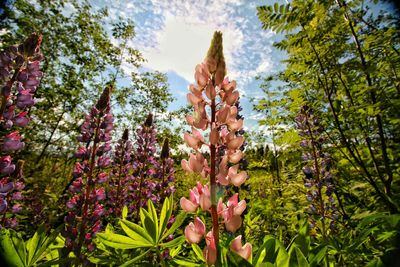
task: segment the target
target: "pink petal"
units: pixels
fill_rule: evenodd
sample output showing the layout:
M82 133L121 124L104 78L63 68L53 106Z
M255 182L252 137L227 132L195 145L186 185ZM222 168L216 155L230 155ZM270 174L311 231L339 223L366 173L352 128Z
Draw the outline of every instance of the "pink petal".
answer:
M180 204L182 209L187 212L195 212L198 206L198 205L195 204L189 200L184 197L183 196L180 200Z
M230 130L233 131L237 131L243 128L243 119L240 120L231 122L230 124L229 122L229 126L228 124Z
M226 122L229 111L229 107L228 106L224 106L224 107L220 109L217 113L217 121L221 123L225 123Z
M210 209L211 205L211 201L210 196L205 195L207 194L201 194L199 200L200 206L202 210L207 211Z
M192 154L190 154L189 163L189 167L195 172L200 173L202 171L204 163L204 158L199 152L196 156ZM200 154L200 158L199 156Z
M229 160L229 162L235 164L239 162L242 158L243 154L242 151L239 150L239 151L228 156Z
M184 230L185 236L186 238L189 243L197 243L201 241L203 235L197 232L196 229L195 224L194 226L193 222L190 222L185 228L185 232Z
M191 93L188 93L187 95L187 99L190 104L194 106L198 105L202 100L203 102L203 99L202 98Z
M193 170L191 169L187 160L183 159L181 162L182 169L188 172L193 172Z
M226 208L225 204L223 203L221 198L220 198L217 205L217 212L219 215L223 213L223 212Z
M244 137L243 136L239 136L235 138L230 141L227 145L228 149L230 149L235 150L241 147L244 141Z
M205 92L207 97L211 100L215 98L216 96L216 91L214 86L210 83L206 88Z
M204 142L204 138L203 137L199 131L192 127L192 131L193 137L194 137L199 140L199 141Z
M210 133L210 142L212 145L216 145L218 142L219 137L219 133L217 129L215 128L214 127Z
M229 184L229 180L227 175L219 174L218 173L217 177L216 177L220 184L225 186Z
M217 257L217 251L213 249L212 249L208 246L206 246L203 251L203 256L206 261L206 262L208 265L212 265L215 264Z
M241 240L241 235L237 236L232 242L231 246L231 250L238 254L242 257L247 260L250 260L252 252L252 245L249 243L247 243L243 246L242 247Z
M238 91L235 91L228 93L226 98L225 100L228 105L234 105L237 100L239 96L239 92Z
M246 202L245 200L241 200L234 209L234 215L241 215L246 208Z
M247 177L247 173L244 171L240 172L240 173L235 175L229 176L232 184L238 187L244 183L246 181Z
M195 137L191 136L189 133L185 132L184 135L184 140L187 145L192 148L197 150L199 147L199 142L200 140Z
M238 204L238 193L235 193L234 195L229 198L228 202L228 206L232 206L236 207Z
M230 220L225 222L225 226L227 230L231 232L235 232L240 228L242 221L241 217L237 215L234 215Z
M195 231L199 234L203 236L205 234L206 228L205 224L202 221L199 217L195 217L197 218L194 220Z

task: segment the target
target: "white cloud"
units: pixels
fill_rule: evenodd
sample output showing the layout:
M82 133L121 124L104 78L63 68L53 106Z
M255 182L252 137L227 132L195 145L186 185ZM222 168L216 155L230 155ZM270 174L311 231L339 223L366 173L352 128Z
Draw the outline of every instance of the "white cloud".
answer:
M141 1L132 1L127 4L120 0L118 11L127 14L132 14L136 23L137 37L133 44L143 52L147 62L145 66L151 69L163 71L173 71L190 82L194 80L193 76L195 65L201 62L206 54L214 31L222 30L224 38L224 51L227 63L229 77L238 81L240 90L245 93L243 89L257 74L270 72L273 67L271 56L270 40L274 33L261 30L261 25L256 17L255 2L236 0L213 1L203 0L193 0L189 1L173 0L168 1L158 0L152 0L145 3Z

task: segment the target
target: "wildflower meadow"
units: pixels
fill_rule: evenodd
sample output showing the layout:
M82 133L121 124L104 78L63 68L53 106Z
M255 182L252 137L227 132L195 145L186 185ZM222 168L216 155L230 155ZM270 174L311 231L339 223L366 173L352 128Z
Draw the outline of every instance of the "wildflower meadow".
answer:
M39 1L13 0L0 5L0 266L233 266L276 267L353 266L398 266L400 255L400 57L399 5L388 1L318 1L304 0L282 1L157 1L103 1L43 0Z

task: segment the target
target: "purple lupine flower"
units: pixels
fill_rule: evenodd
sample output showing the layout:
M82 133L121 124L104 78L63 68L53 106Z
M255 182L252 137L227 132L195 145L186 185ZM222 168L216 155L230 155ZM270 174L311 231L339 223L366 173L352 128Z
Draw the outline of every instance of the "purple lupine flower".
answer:
M109 158L106 154L110 139L113 126L113 120L110 108L110 98L111 88L107 86L104 90L97 103L86 116L81 128L81 134L78 138L78 141L83 142L86 146L78 148L75 156L82 161L75 163L73 170L73 176L74 180L68 188L72 195L66 204L69 211L64 219L66 225L63 234L66 239L65 245L68 250L74 252L77 258L82 262L86 260L82 250L92 251L95 247L92 240L96 233L101 230L101 219L104 213L103 205L101 203L106 197L104 188L98 185L104 183L107 176L101 169L107 166L110 162Z
M15 170L15 166L16 165L12 164L12 160L11 156L7 155L7 156L0 157L0 173L8 175L14 172Z
M330 171L332 161L329 155L321 150L325 141L322 135L324 129L323 128L318 117L313 114L311 109L307 106L303 106L296 118L296 125L300 136L304 138L301 142L301 146L305 151L302 157L306 164L302 169L305 176L305 186L308 190L306 194L306 198L310 203L307 211L310 215L310 227L318 230L325 238L329 233L327 227L328 221L331 231L335 230L336 224L335 222L339 217L338 211L332 193L336 190L332 180L332 175Z
M21 142L21 137L18 131L9 134L4 137L3 145L2 150L5 152L15 151L23 149L25 145L24 142Z
M0 87L3 100L0 104L0 128L8 130L15 126L20 127L25 127L29 122L28 112L25 109L35 104L33 97L42 76L40 69L40 62L42 58L40 51L42 36L34 33L21 44L17 46L12 46L6 51L0 52ZM6 153L23 149L25 144L21 140L20 132L14 131L0 138L2 145L0 150L5 153L0 155L0 174L8 176L1 178L0 186L4 191L10 183L14 184L13 189L1 193L0 198L1 205L0 212L2 218L0 227L14 227L18 225L16 218L7 214L7 207L12 207L10 211L13 214L20 211L22 206L14 201L23 200L22 192L18 191L24 188L22 177L23 161L19 161L16 167L12 162L12 158ZM9 205L4 206L4 203L9 203Z
M122 210L123 206L128 206L133 200L132 195L128 194L129 190L129 186L132 180L132 176L130 175L131 167L131 163L132 143L129 139L129 133L128 129L125 129L122 136L118 141L115 147L112 162L112 172L110 173L109 186L108 196L107 203L107 208L109 209L109 213L113 213L116 217L120 217Z

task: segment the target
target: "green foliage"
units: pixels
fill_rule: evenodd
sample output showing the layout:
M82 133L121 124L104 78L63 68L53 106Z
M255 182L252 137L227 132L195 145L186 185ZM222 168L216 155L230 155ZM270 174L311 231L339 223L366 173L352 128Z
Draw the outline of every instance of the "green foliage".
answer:
M60 233L61 228L53 231L48 235L44 226L42 224L38 229L31 239L30 239L25 242L19 234L13 230L6 229L2 229L0 233L0 259L9 266L17 267L36 266L48 266L52 264L56 264L60 260L57 258L51 261L46 261L47 254L51 254L51 246Z
M293 121L301 106L307 104L322 121L325 131L323 138L329 146L328 151L334 160L333 181L336 187L335 195L342 218L338 223L340 228L332 238L327 240L312 239L312 243L326 246L325 259L341 265L365 265L394 264L387 260L400 252L393 248L398 244L398 232L395 225L376 219L375 223L365 225L361 219L365 214L390 212L394 216L399 213L400 179L398 162L394 155L400 154L398 117L400 109L398 75L400 56L399 51L398 18L387 9L381 8L382 3L367 1L322 1L296 0L284 5L274 4L258 7L258 15L264 29L274 30L285 36L273 45L287 54L284 70L265 78L261 87L265 93L265 97L255 104L255 109L266 115L259 123L267 126L271 133L268 137L274 145L281 141L284 135L290 135L277 130L277 126L284 126L284 132L295 134ZM286 170L281 172L282 181L290 177L292 181L297 180L301 185L301 171L300 158L292 156L283 164L282 160L291 152L298 141L292 142L288 141L288 151L280 151L271 155L265 154L263 166L275 165L271 173L272 177L277 177L276 167L285 166L295 172L286 174ZM283 207L287 203L290 196L283 200ZM304 250L303 255L309 260Z
M185 219L186 213L182 212L176 216L173 224L169 228L167 225L173 213L174 207L172 199L166 198L164 202L159 217L150 199L148 202L148 209L146 210L142 208L140 210L140 219L141 225L132 222L125 219L128 211L126 207L124 208L120 225L125 235L117 234L109 228L106 232L98 233L97 236L98 241L108 247L125 250L132 249L142 249L136 251L135 256L127 261L121 266L129 266L133 264L141 264L140 262L147 254L155 253L160 261L165 264L161 252L167 249L172 251L179 250L182 244L185 240L185 236L179 236L169 241L166 240L170 235L174 234L177 229L181 226ZM94 262L102 264L109 263L101 260L103 257L90 259Z

